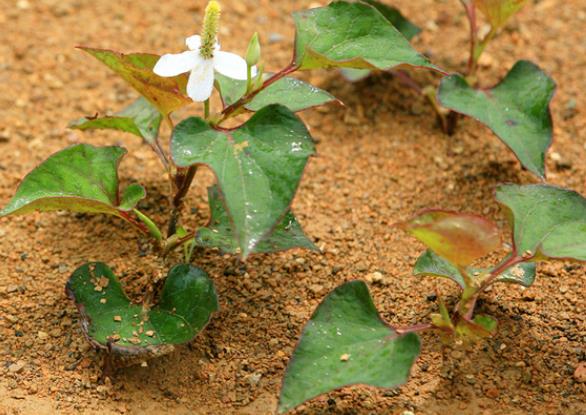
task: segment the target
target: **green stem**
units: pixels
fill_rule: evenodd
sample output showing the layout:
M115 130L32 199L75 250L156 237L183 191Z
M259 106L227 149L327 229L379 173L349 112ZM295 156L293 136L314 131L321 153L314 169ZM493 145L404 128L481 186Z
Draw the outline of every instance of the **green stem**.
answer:
M207 120L209 119L210 115L210 103L209 99L208 99L204 101L204 119Z
M248 65L247 66L247 85L246 92L249 93L252 89L252 66Z
M145 224L148 229L150 233L157 241L161 242L162 240L162 234L160 230L157 226L152 219L151 219L145 214L141 212L137 209L134 209L133 211L141 221Z

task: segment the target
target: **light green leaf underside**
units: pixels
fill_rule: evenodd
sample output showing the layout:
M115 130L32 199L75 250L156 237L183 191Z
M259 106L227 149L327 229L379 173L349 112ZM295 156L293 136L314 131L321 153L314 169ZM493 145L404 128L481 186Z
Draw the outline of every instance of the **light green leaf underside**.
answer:
M336 101L336 98L327 92L295 78L289 77L285 77L271 85L256 95L251 102L245 105L246 109L256 112L265 107L274 104L280 104L295 112L301 111L310 108ZM228 106L239 100L246 92L246 81L237 80L217 74L215 79L225 105Z
M130 133L143 138L148 143L154 143L158 137L162 116L157 109L150 104L145 98L141 97L131 105L122 111L111 116L95 117L84 117L69 124L69 128L85 131L85 130L106 129L116 130Z

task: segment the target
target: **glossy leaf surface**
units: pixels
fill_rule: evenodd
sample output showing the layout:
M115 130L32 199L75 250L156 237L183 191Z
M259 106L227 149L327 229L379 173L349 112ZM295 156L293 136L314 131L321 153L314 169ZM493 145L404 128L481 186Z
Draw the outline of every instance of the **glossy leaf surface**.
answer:
M519 255L564 259L565 258L586 261L586 199L578 193L565 189L547 185L505 185L498 188L496 197L498 201L509 209L512 215L515 247Z
M277 105L271 105L258 112L240 128L230 131L220 131L212 129L204 120L194 117L188 119L177 125L172 138L172 156L177 165L183 167L201 164L208 165L215 173L224 202L231 219L242 257L246 258L280 221L288 211L308 159L315 151L313 141L304 124L287 108Z
M184 264L176 266L170 270L159 299L158 305L149 310L140 305L131 303L122 288L118 279L107 265L100 263L90 263L82 266L73 273L67 284L67 292L70 298L74 300L82 316L82 328L95 346L104 349L110 348L113 352L127 353L133 350L135 354L152 353L152 349L166 345L182 344L191 340L207 325L212 313L218 310L218 301L213 284L205 272L200 269Z
M362 384L388 388L395 387L406 382L412 366L420 351L419 337L413 333L400 336L380 318L365 284L359 281L353 281L338 287L323 300L305 327L300 340L289 363L282 388L279 404L279 411L283 413L318 395L349 385Z
M210 206L211 216L210 223L205 227L198 230L196 237L196 241L199 246L211 248L217 248L226 253L235 253L239 252L239 245L231 222L220 195L216 187L212 187L208 189L208 201ZM295 248L302 248L317 251L317 247L308 238L303 231L299 223L291 211L288 211L285 216L269 234L255 246L251 253L268 253L288 250Z
M406 38L374 7L363 3L353 3L338 1L324 7L316 8L294 13L296 28L295 61L301 70L325 68L345 68L386 70L401 65L417 66L435 68L426 58L413 49Z
M310 108L336 101L336 98L327 92L295 78L289 77L285 77L271 85L256 95L249 104L244 105L246 109L256 112L265 107L274 104L280 104L295 112L301 111ZM246 81L241 81L216 74L216 83L226 106L234 103L244 95L246 91Z
M85 130L108 129L121 131L133 134L142 138L149 143L154 143L158 137L162 116L159 111L148 102L145 98L141 97L128 107L120 112L111 116L95 117L85 117L70 123L69 128L85 131Z
M193 102L185 94L187 80L187 76L183 75L166 78L157 76L152 70L159 58L158 55L142 53L124 54L108 50L83 47L79 48L93 56L116 73L128 83L143 96L165 116L178 109Z
M24 178L18 188L15 195L4 209L0 212L0 216L15 214L26 214L37 210L44 211L67 210L76 212L97 213L102 213L120 216L121 212L132 210L141 199L145 197L145 191L141 186L133 184L127 187L123 193L119 194L118 164L127 151L119 147L96 147L84 144L79 144L65 149L51 156L37 167Z
M476 260L486 255L499 247L500 242L499 231L495 224L482 217L468 214L437 210L428 210L407 222L400 224L401 228L413 235L437 254L457 266L466 267Z
M555 82L533 63L526 61L518 61L500 84L490 90L476 90L470 87L460 75L453 75L442 79L439 91L439 98L442 105L457 112L473 117L490 128L514 153L525 168L540 177L545 177L545 155L551 144L553 128L549 105L555 91Z

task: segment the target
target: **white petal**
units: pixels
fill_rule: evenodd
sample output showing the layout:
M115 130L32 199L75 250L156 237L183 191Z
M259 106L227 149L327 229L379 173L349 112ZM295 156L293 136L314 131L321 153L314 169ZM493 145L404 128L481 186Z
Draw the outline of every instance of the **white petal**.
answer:
M241 57L235 54L227 52L216 51L214 55L214 68L221 74L234 79L243 80L247 80L247 65L245 60ZM253 77L256 73L256 71L253 67Z
M213 90L214 78L214 68L212 59L202 59L201 62L190 74L187 86L187 94L193 101L202 102L210 98Z
M201 45L201 36L197 35L194 35L187 38L186 39L186 43L187 47L191 50L199 50L199 49Z
M194 51L187 51L177 54L165 54L160 58L153 69L153 72L158 75L164 77L172 77L192 70L197 66L201 59L198 52Z

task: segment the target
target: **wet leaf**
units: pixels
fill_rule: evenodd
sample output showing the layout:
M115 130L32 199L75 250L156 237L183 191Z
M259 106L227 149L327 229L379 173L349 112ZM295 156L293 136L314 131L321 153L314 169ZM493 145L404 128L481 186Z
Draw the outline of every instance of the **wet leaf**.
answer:
M447 278L455 282L463 289L465 288L465 281L459 270L447 260L439 256L430 250L426 250L418 259L413 270L415 276L430 276ZM508 269L497 278L495 282L511 283L518 284L527 287L531 286L535 280L536 270L536 264L530 262L526 263L522 263ZM468 275L475 279L487 275L492 269L473 268L467 268Z
M527 2L527 0L472 0L476 6L482 13L491 25L496 28L500 28L504 26L508 19L518 12Z
M289 363L282 387L279 403L279 412L283 413L314 397L348 385L363 384L387 388L399 386L407 381L412 366L420 351L419 337L413 333L400 336L379 317L365 283L358 281L353 281L338 287L323 300L305 327L300 340Z
M79 144L65 149L51 156L32 171L23 179L15 195L4 209L0 212L0 216L29 213L36 210L43 211L68 210L76 212L103 213L118 216L133 209L140 200L145 197L145 191L141 186L134 184L127 187L123 193L119 194L118 164L127 151L119 147L96 147L84 144Z
M490 128L514 153L525 168L540 177L545 177L545 154L552 143L552 121L549 106L555 90L555 82L533 63L526 61L518 61L500 84L490 90L476 90L470 87L460 75L453 75L442 79L439 91L439 98L442 106L475 118Z
M413 49L406 38L375 8L363 3L352 3L337 1L325 7L316 8L294 13L296 28L295 61L301 70L325 68L346 68L380 70L386 70L401 65L425 67L436 69L426 58Z
M143 96L165 116L178 109L192 103L192 100L185 95L187 80L187 76L183 75L166 78L157 76L152 70L159 58L158 55L142 53L124 54L108 50L83 47L79 48L83 50L96 58L107 66L121 77Z
M224 202L231 219L242 257L246 258L280 221L288 211L308 159L315 151L312 139L304 124L287 108L279 105L272 105L262 109L238 129L230 131L220 131L212 129L204 120L194 117L188 119L177 125L172 137L172 153L175 163L181 167L203 164L208 165L215 173Z
M407 222L400 224L401 228L413 235L438 255L444 258L456 266L465 267L480 258L488 254L499 247L500 243L499 231L495 224L485 218L468 214L437 210L428 210Z
M247 109L255 112L265 107L274 104L279 104L284 106L295 112L337 101L335 97L325 91L292 77L285 77L266 88L253 98L251 102L244 106ZM246 91L246 81L237 80L216 74L216 83L220 91L225 105L230 105L234 103L244 95Z
M156 353L156 349L172 350L164 346L182 344L190 341L207 325L212 313L218 310L218 300L213 284L205 272L200 269L184 264L178 265L170 270L160 296L158 305L149 310L141 305L131 303L122 288L118 279L107 265L100 263L88 263L77 269L70 278L67 284L67 294L76 304L80 312L82 329L95 347L117 353L149 356Z
M157 139L159 132L159 128L162 120L162 116L157 109L150 104L145 98L141 97L125 109L111 116L95 117L85 117L70 123L69 128L81 130L111 129L130 133L143 138L147 143L154 143Z
M208 201L210 206L211 216L210 223L205 227L198 230L196 237L196 241L199 246L211 248L218 248L226 253L235 253L239 252L239 245L234 232L232 224L224 206L217 188L215 186L208 189ZM288 211L284 217L278 224L266 237L257 244L251 253L268 253L288 250L295 248L302 248L317 251L317 247L308 239L296 218L291 211Z
M539 259L571 259L586 261L586 199L578 193L573 191L548 185L505 185L498 188L496 197L498 201L509 209L513 219L514 245L518 254Z

